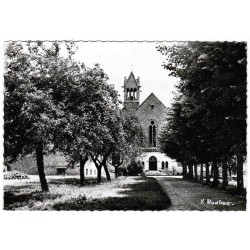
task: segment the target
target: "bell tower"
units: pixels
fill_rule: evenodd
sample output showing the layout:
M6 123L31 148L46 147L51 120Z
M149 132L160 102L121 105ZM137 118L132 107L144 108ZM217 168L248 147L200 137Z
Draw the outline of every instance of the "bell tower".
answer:
M132 112L136 111L139 107L140 95L140 81L139 76L136 80L133 72L131 72L127 80L126 76L124 79L124 87L123 85L124 91L124 110L129 111L127 112Z

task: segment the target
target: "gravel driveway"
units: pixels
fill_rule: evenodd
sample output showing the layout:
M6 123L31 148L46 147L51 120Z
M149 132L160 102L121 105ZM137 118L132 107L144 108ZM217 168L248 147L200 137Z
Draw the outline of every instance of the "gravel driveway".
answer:
M221 190L215 189L199 183L188 181L183 180L179 178L167 177L155 177L164 190L171 199L172 205L167 209L174 211L178 210L182 211L197 210L201 211L210 210L225 211L223 210L232 211L246 211L246 201L244 197L234 196Z

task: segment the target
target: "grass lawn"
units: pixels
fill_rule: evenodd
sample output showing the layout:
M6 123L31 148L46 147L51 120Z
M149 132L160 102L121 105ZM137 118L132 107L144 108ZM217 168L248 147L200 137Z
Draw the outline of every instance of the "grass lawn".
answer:
M171 204L169 197L165 194L159 184L154 178L133 177L119 177L118 179L114 179L110 182L104 180L102 184L98 184L92 179L88 179L86 185L83 187L79 186L79 179L75 177L67 178L67 176L55 179L54 177L48 178L50 192L42 192L38 180L32 180L8 181L4 187L4 209L7 210L92 210L142 210L166 210Z

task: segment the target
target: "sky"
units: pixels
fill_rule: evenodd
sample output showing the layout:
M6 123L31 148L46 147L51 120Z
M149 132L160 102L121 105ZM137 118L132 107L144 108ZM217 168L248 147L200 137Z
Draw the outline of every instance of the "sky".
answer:
M169 107L173 96L174 86L177 82L176 78L168 76L169 72L161 66L165 60L164 56L156 50L156 43L148 42L77 42L78 49L75 55L75 59L83 62L88 67L93 67L95 63L99 63L101 67L108 76L109 78L109 83L114 85L116 90L120 93L120 101L124 101L123 92L124 77L128 77L132 70L136 78L140 77L141 90L140 97L140 104L153 92L167 108Z

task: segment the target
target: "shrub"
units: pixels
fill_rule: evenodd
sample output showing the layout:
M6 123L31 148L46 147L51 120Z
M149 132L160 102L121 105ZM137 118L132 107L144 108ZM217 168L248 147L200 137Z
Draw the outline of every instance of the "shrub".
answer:
M74 204L74 203L77 204L75 203L80 204L86 201L87 200L85 195L80 195L76 198L72 198L68 201Z
M158 170L159 171L153 171L147 170L149 171L145 171L145 175L148 176L168 176L169 174L170 173L166 173Z
M13 179L29 179L28 175L25 174L17 171L12 171L14 172L5 172L4 175L4 179L12 180Z
M130 176L136 176L140 174L142 174L143 170L143 168L142 164L135 161L131 161L131 162L127 167L127 175Z

